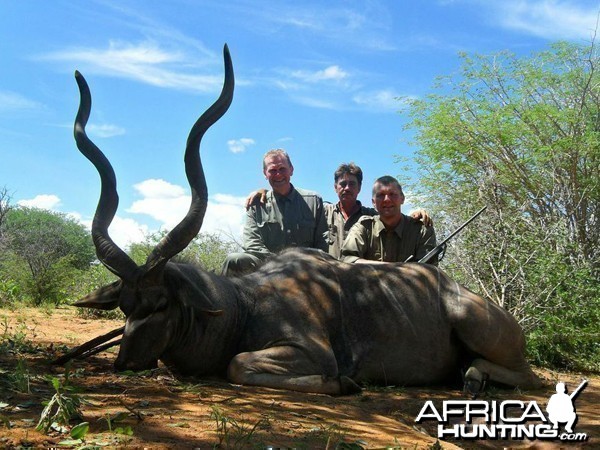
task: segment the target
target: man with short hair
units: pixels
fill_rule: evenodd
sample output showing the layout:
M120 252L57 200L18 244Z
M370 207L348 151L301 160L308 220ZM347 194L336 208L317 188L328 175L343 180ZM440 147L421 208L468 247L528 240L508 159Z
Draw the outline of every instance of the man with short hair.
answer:
M350 230L341 249L341 260L350 263L367 263L372 264L410 261L417 262L437 245L433 226L426 226L420 221L401 212L401 207L405 199L401 186L395 178L390 176L383 176L376 180L373 187L372 200L378 215L361 217ZM437 259L429 263L437 265Z
M339 201L335 204L327 202L324 204L328 230L327 239L329 246L328 252L334 257L339 259L342 245L347 234L351 227L357 222L359 218L366 215L371 216L377 214L374 209L363 205L357 198L362 186L363 174L361 168L352 162L341 164L334 173L334 189L338 197Z
M294 168L287 152L281 149L275 149L266 153L263 159L263 172L272 189L266 192L265 203L254 202L248 209L243 234L243 253L234 253L227 256L221 272L226 275L238 275L253 271L261 261L271 255L289 247L310 247L327 251L327 244L325 240L326 224L322 198L315 192L293 187L291 183Z

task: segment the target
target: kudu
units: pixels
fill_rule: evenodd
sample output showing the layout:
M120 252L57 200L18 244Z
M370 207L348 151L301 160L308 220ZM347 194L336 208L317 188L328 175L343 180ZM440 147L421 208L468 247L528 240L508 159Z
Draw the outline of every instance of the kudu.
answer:
M345 264L320 251L311 249L290 249L273 258L253 273L237 278L225 278L188 265L170 262L199 232L207 206L208 194L199 149L203 135L227 110L232 100L234 84L233 70L229 50L224 46L225 80L220 97L195 123L188 138L185 153L185 168L192 195L191 205L185 218L157 244L143 265L139 266L111 240L108 230L118 205L115 174L108 160L86 135L85 128L91 110L91 96L84 78L76 72L81 98L74 131L78 148L95 166L101 177L101 193L92 227L93 239L99 260L120 279L92 293L78 302L78 306L105 309L120 307L126 316L126 326L112 334L123 334L115 367L116 371L155 368L159 360L179 373L196 376L221 375L236 383L319 393L338 394L357 392L361 382L401 385L429 384L443 382L457 375L468 357L470 366L466 374L468 385L477 387L487 375L490 380L525 388L537 387L540 383L524 358L524 336L515 319L503 309L460 286L436 267L415 263L379 266Z

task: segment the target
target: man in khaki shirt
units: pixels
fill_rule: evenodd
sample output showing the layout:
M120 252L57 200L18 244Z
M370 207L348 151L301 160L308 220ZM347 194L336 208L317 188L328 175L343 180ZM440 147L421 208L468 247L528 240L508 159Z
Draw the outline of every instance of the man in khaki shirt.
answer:
M327 224L327 242L329 246L328 253L339 259L341 252L341 247L348 232L351 228L358 220L361 216L372 216L377 213L375 209L369 207L363 206L357 198L362 186L363 174L360 167L352 163L342 163L334 173L334 189L338 197L339 201L334 204L326 202L324 205Z
M376 263L403 262L408 260L416 262L436 246L435 232L432 226L427 227L420 221L402 213L401 208L405 198L401 187L397 180L389 175L376 179L373 188L373 203L379 215L373 216L362 216L350 230L341 249L341 260L350 263ZM437 260L430 263L437 265Z

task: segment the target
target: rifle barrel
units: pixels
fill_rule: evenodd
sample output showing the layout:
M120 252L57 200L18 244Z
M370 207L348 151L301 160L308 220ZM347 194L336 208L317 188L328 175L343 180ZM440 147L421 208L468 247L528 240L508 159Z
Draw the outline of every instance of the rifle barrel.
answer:
M473 221L476 218L487 208L487 205L482 207L479 211L472 216L465 222L453 232L448 236L439 244L422 258L417 262L422 263L426 263L432 258L441 252L447 242Z
M448 236L438 245L442 245L449 241L452 238L468 225L476 218L486 209L487 209L487 205L485 205L477 212L472 216L464 223Z
M588 381L587 379L584 379L580 385L577 388L569 397L572 399L577 396L582 389L587 385Z

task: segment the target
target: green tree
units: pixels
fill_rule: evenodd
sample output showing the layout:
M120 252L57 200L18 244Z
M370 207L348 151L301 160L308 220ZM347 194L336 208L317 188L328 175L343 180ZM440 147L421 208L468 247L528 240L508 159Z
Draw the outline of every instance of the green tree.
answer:
M2 243L3 227L4 222L5 224L5 219L8 213L14 207L11 203L11 196L9 192L7 187L0 188L0 247Z
M77 276L83 271L88 270L90 263L96 259L90 233L82 224L64 214L33 208L18 207L11 210L6 216L4 226L4 248L0 262L0 271L4 279L11 279L19 285L22 293L28 296L37 306L45 301L58 303L66 298L68 292L76 283Z
M227 254L236 250L237 246L235 243L225 240L214 234L200 234L177 256L173 260L177 262L189 263L210 271L219 272ZM73 293L75 297L81 297L102 286L113 281L117 278L99 263L91 266L89 270L84 273L79 277ZM139 265L144 264L148 256L160 240L166 235L167 231L159 231L146 236L144 241L131 244L128 251L129 256ZM120 310L106 311L83 308L78 311L84 318L113 318L122 317Z
M175 261L193 264L206 270L219 273L224 260L228 253L236 251L238 246L234 242L223 239L219 235L210 233L200 233L183 251L174 258ZM129 254L137 264L143 264L152 250L161 239L166 235L167 231L160 231L147 236L143 242L132 244L129 250Z
M6 218L8 214L14 207L11 203L11 196L6 186L0 189L0 304L15 300L19 292L19 286L12 280L2 274L1 266L2 256L6 251L6 242L4 230L5 228Z
M532 351L538 361L565 366L599 368L600 268L600 83L598 50L593 43L586 46L563 43L554 44L546 51L522 59L505 51L487 57L462 55L463 65L459 74L440 79L435 93L410 103L408 129L413 130L420 176L413 189L421 195L438 218L438 233L451 229L482 205L487 204L489 209L469 230L460 235L449 252L443 267L458 279L513 312L530 336Z

